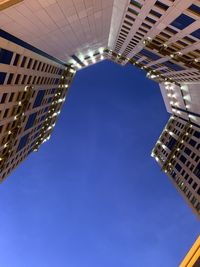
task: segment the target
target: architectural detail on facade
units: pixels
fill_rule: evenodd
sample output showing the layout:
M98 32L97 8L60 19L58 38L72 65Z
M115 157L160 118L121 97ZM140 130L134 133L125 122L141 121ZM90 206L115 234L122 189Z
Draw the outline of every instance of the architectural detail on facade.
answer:
M76 71L104 60L108 59L123 66L130 64L143 70L149 78L159 83L167 111L171 114L171 118L154 149L153 154L162 168L169 176L178 190L199 217L200 210L200 179L199 175L200 153L200 86L200 0L100 0L59 0L55 1L37 0L5 0L0 2L0 92L0 180L4 179L15 167L33 151L37 151L42 143L48 140L52 131L63 104L71 82Z

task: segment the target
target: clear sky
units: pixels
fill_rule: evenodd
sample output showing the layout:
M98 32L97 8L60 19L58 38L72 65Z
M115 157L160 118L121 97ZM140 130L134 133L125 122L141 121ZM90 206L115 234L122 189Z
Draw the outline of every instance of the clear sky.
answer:
M76 76L64 107L50 141L41 147L40 151L31 155L0 187L0 266L7 267L177 267L189 248L196 239L200 229L198 221L166 176L161 172L157 164L150 156L153 147L169 117L167 113L157 84L145 78L144 73L130 66L125 67L109 62L104 62L79 72Z

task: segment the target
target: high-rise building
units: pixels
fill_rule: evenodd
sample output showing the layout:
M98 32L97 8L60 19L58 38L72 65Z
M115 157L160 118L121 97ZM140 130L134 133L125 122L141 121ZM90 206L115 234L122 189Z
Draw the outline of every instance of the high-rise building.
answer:
M181 194L197 216L200 216L200 182L199 184L200 176L200 128L196 126L192 123L176 116L171 116L156 145L151 155L156 159L162 169L170 178L173 183L177 189Z
M198 176L199 156L200 97L200 4L199 0L94 0L56 0L5 0L0 2L0 85L1 89L0 102L1 120L0 125L1 163L0 180L4 179L30 152L37 149L41 143L48 139L64 100L70 84L76 71L106 59L111 60L121 65L131 64L142 69L148 77L159 83L161 91L167 110L173 117L169 122L167 127L173 128L166 135L166 131L160 136L165 141L159 141L154 150L161 166L168 174L178 189L198 215L200 199L199 194L200 180ZM181 163L179 158L185 157L188 163ZM196 142L196 147L191 146L189 138ZM185 193L180 186L180 181L187 189ZM184 151L186 147L192 151L189 155ZM180 174L176 168L176 163L181 166ZM176 156L176 147L181 150ZM185 130L188 136L181 139L185 134ZM187 173L190 177L185 179ZM179 124L184 128L179 129ZM175 171L176 177L172 176Z
M199 267L200 265L200 235L193 245L182 262L179 266L180 267Z
M33 151L37 151L40 145L44 142L49 139L65 99L68 88L74 76L75 70L56 59L5 32L1 31L0 44L1 44L0 55L0 114L1 118L0 125L0 180L2 180L14 169Z

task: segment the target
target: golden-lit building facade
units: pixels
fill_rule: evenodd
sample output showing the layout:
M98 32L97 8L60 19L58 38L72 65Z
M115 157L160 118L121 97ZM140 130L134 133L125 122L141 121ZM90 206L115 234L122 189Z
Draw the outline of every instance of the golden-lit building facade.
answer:
M180 267L199 267L200 265L200 235L194 244L193 244L192 248L191 248L182 262L179 266Z

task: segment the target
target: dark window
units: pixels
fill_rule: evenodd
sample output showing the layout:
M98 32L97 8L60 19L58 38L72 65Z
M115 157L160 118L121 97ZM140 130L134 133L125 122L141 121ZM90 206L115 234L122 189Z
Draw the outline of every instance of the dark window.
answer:
M55 83L57 85L59 82L59 78L55 79L54 85Z
M160 59L160 56L157 55L152 52L145 49L144 49L140 51L140 55L141 54L151 59L156 60Z
M27 59L28 58L24 56L22 62L21 63L21 67L24 67Z
M14 53L5 49L0 48L0 63L6 64L10 64L13 54Z
M200 29L197 29L197 30L191 33L190 35L193 35L191 36L198 38L196 39L200 39Z
M45 94L45 90L39 90L36 98L34 103L33 108L35 108L41 105L42 102Z
M56 92L56 88L52 88L54 89L51 89L51 94L54 94Z
M184 14L182 14L172 22L171 25L174 26L174 27L179 29L182 30L184 29L195 21L196 20Z
M18 74L15 80L15 84L18 84L19 82L20 76L22 75Z
M171 151L176 143L176 139L171 136L169 141L167 145L167 146Z
M135 21L135 18L131 17L130 15L126 15L126 18L132 21Z
M181 167L178 163L177 163L175 167L177 171L179 171L180 172L182 168Z
M163 65L171 69L176 71L180 71L185 70L184 68L170 61L165 61L167 62L162 63Z
M191 150L190 149L186 147L184 151L187 155L190 155L191 154Z
M200 187L197 192L200 196ZM198 266L197 265L197 267L198 267Z
M25 130L26 130L32 127L34 123L37 116L37 112L35 113L34 113L30 115L26 125Z
M1 104L5 103L7 97L7 93L3 93L1 100L0 104L1 102Z
M155 6L156 6L166 11L166 10L170 7L165 4L159 1L156 1Z
M128 8L128 11L133 14L136 15L138 15L138 12L131 8Z
M12 73L11 72L7 81L7 84L11 84L14 74Z
M31 57L28 63L27 68L29 69L33 60Z
M200 138L200 132L196 131L195 130L194 135L196 138Z
M14 93L12 92L9 99L9 102L12 102L14 95Z
M49 107L47 107L45 108L43 113L46 113L48 111Z
M13 65L16 66L17 66L17 65L19 61L20 56L21 55L17 54L16 53Z
M25 81L27 77L27 75L24 75L21 83L24 84L25 84Z
M18 146L17 151L17 152L24 148L25 147L28 140L29 134L30 133L27 134L21 138L21 139Z
M192 4L189 8L189 10L199 15L200 15L200 7L194 4Z
M189 185L190 184L194 181L193 180L191 177L188 181Z
M195 140L191 139L189 142L190 145L194 147L195 147L195 146L197 142Z
M8 114L9 110L8 108L7 108L4 113L3 118L6 118Z
M159 18L162 16L161 14L154 10L151 10L150 13L151 14Z
M153 24L157 23L155 22L157 21L151 18L147 17L146 16L145 20Z
M35 61L32 69L35 70L36 66L38 61Z
M139 8L143 7L142 6L140 3L134 0L131 0L130 3L135 6Z
M181 155L180 160L183 164L184 163L186 162L186 158L182 155Z
M3 84L5 80L6 74L7 73L1 72L0 73L0 84Z
M200 180L200 162L195 169L194 172L194 173Z
M43 123L42 123L37 127L37 131L38 130L42 127Z
M194 182L193 186L192 186L194 190L196 189L198 184L195 182Z
M46 115L46 114L42 116L40 120L41 123L44 119L45 119Z

